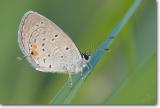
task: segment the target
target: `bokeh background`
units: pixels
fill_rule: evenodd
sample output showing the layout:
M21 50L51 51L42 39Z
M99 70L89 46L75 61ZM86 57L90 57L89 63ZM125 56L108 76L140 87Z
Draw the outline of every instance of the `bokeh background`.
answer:
M132 4L134 0L0 0L0 104L47 104L56 94L68 79L68 75L64 74L42 73L34 70L28 62L24 59L20 61L16 59L23 56L18 45L17 39L18 35L18 29L21 18L26 11L31 10L36 11L53 21L65 31L73 40L78 47L82 52L87 51L93 52L105 38L113 29L127 11ZM143 2L113 42L110 47L110 51L105 54L96 66L88 78L75 96L71 104L156 104L157 100L157 89L156 85L157 77L156 73L157 65L156 61L157 57L156 44L157 46L157 31L156 0L143 0Z

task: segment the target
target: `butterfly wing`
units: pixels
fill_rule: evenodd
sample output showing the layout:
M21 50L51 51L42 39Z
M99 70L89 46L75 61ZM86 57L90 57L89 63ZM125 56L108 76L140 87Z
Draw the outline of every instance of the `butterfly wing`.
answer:
M22 19L19 30L19 38L18 36L19 45L24 55L27 56L28 61L32 64L32 66L36 68L37 70L47 72L69 72L76 71L76 64L79 64L82 59L82 58L78 49L75 45L73 41L54 23L48 19L41 15L35 12L30 11L26 13Z

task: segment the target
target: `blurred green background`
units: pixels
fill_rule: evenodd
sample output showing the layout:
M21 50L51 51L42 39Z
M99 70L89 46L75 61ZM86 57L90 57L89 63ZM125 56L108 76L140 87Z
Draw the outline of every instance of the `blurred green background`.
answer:
M64 74L42 73L34 70L26 60L19 61L15 58L23 56L18 45L17 39L18 35L18 29L21 18L26 11L31 10L36 11L53 21L60 27L70 36L81 51L89 51L94 52L99 45L112 30L127 11L132 4L134 0L1 0L0 3L0 72L0 103L5 104L47 104L51 99L59 90L64 84L68 78L68 75ZM157 89L156 85L157 75L157 62L156 64L157 54L156 48L157 42L157 31L156 0L143 0L143 2L120 33L116 39L115 39L110 47L110 52L107 52L96 66L91 74L79 90L71 104L157 104Z

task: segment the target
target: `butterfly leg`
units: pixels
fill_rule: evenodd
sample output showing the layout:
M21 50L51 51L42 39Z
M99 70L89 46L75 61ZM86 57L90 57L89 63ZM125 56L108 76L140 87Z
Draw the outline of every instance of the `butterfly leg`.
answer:
M72 78L72 73L68 72L69 77L68 78L68 82L70 87L72 87L73 83Z
M81 77L83 81L84 78L84 74L82 69L80 73L81 73Z
M90 68L89 64L87 65L86 65L88 70L90 70Z
M88 61L88 66L87 64L88 70L89 70L93 68L92 64L89 62Z
M21 61L28 57L29 56L25 55L21 57L19 56L15 58L19 61Z
M18 61L22 61L24 59L22 57L18 57L16 58Z
M86 76L86 75L82 69L81 71L81 78L84 80ZM91 68L92 67L88 64L89 65L86 65L87 70L90 70Z

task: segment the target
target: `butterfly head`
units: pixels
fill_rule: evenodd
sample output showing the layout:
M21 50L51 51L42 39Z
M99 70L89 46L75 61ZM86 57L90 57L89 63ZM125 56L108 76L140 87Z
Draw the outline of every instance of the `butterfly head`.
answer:
M86 64L90 61L91 55L87 53L82 53L81 56L82 54L83 67L86 67Z
M82 53L82 58L86 61L88 62L90 59L90 55L86 53Z

